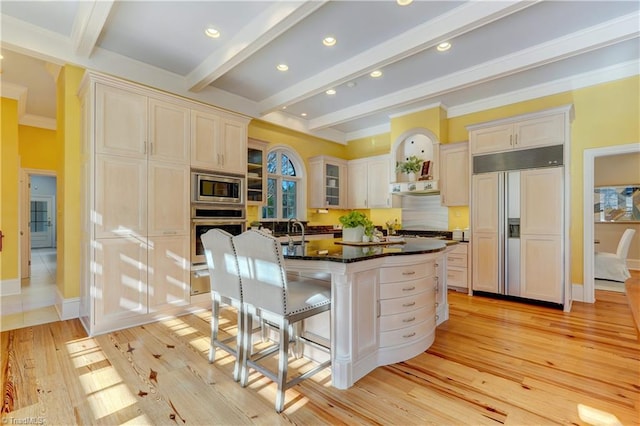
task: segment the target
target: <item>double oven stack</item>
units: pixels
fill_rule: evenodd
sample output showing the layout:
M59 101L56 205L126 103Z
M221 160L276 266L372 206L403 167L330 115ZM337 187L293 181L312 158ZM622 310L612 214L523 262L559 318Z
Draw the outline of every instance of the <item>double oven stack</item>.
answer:
M233 235L238 235L246 230L246 207L244 199L244 176L213 174L201 171L192 171L191 224L191 294L195 295L210 292L210 286L209 277L204 249L200 237L209 230L215 228L223 229Z

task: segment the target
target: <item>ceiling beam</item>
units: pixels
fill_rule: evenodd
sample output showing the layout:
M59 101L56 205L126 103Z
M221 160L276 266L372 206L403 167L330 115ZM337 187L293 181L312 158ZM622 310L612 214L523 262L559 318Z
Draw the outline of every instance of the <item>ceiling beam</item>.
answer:
M228 48L221 52L216 50L186 77L188 90L198 92L238 65L325 4L329 0L310 0L301 3L291 2L277 2L249 23L227 44Z
M383 96L309 120L309 130L318 130L370 115L387 109L396 108L467 87L489 81L529 69L637 37L640 35L640 30L637 24L637 13L632 13L578 32L507 55L464 70Z
M370 49L288 88L260 102L258 107L262 114L268 113L296 103L323 92L329 88L338 86L375 69L381 68L432 47L443 41L452 39L460 35L533 5L538 1L508 0L510 1L468 2L444 14L422 24Z
M92 1L84 1L79 3L78 10L74 22L71 35L71 39L74 49L76 55L87 57L91 55L96 45L97 40L101 33L114 3L114 0L96 0Z

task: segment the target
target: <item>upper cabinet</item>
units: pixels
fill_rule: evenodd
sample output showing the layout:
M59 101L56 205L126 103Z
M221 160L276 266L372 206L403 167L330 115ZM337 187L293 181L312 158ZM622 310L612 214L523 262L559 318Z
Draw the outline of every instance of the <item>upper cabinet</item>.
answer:
M228 116L223 113L197 110L191 110L191 166L207 170L245 175L246 171L247 149L247 133L248 119Z
M310 191L309 204L309 208L346 208L347 204L346 189L347 191L347 162L344 160L327 156L317 156L309 159L309 187Z
M447 206L467 206L469 203L469 151L467 142L462 142L458 143L441 145L440 150L440 192L442 205Z
M472 155L491 153L517 149L523 149L549 145L563 144L566 138L565 131L566 116L564 112L556 112L552 110L540 113L527 119L509 119L496 122L491 126L479 128L475 126L470 126L470 143Z
M390 163L388 155L384 155L348 161L348 207L352 209L365 208L386 208L391 207L390 195L388 191L388 185L390 180L389 165Z
M252 205L261 205L265 203L266 177L266 149L267 143L253 139L249 139L247 153L247 204Z

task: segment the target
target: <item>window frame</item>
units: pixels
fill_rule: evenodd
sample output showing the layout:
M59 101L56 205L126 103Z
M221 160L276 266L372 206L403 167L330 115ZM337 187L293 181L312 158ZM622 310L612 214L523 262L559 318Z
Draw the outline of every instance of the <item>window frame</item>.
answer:
M278 188L282 188L282 180L291 180L296 181L296 203L297 219L303 221L307 221L307 175L305 163L296 151L292 147L285 145L274 145L267 150L265 157L266 177L268 183L268 179L276 179L276 184ZM295 176L268 173L268 157L272 152L277 152L277 157L279 172L281 172L281 155L284 154L289 158L296 172ZM266 222L276 222L290 220L282 217L282 191L278 190L276 204L278 206L276 218L264 218L264 211L269 195L269 187L267 182L265 190L265 204L261 207L259 212L260 220Z

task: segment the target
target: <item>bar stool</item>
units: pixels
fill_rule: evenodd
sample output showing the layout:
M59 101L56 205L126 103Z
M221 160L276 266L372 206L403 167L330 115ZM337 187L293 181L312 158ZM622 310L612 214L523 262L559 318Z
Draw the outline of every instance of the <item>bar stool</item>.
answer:
M252 333L248 332L243 333L242 372L240 383L244 388L248 381L248 371L251 367L278 384L275 408L278 413L283 410L286 390L330 365L330 359L322 363L305 373L287 382L288 356L290 337L289 327L302 320L331 309L331 290L313 279L288 281L280 243L272 236L259 231L251 230L233 237L242 283L245 320L244 324L245 330L252 330L252 315L257 313L262 320L276 325L279 330L279 342L251 356ZM277 352L279 356L277 373L268 369L258 361ZM300 336L295 336L305 343L329 352L329 348L319 345Z
M232 235L223 230L215 228L209 230L200 237L204 248L210 277L212 303L211 340L209 354L209 362L213 364L217 346L236 358L233 375L235 381L239 381L242 353L242 335L244 323L242 289L236 255L232 239ZM220 303L228 304L237 310L237 335L223 340L218 339L220 317ZM229 343L236 339L236 349L232 348Z

